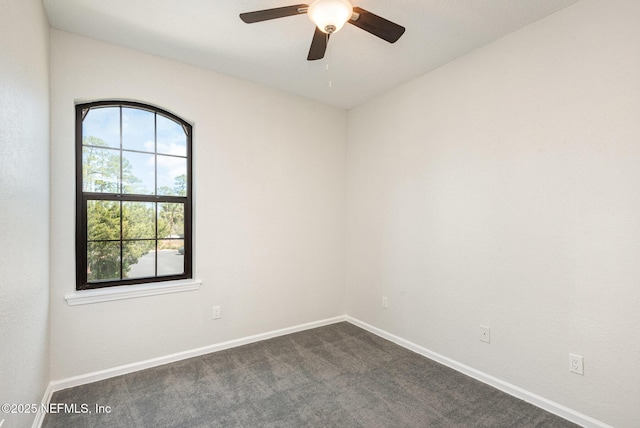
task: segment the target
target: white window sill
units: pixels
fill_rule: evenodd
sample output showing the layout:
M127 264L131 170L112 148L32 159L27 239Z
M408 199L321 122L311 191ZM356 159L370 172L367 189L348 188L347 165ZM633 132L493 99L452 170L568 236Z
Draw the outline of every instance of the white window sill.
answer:
M96 303L110 301L127 299L172 293L198 290L202 284L201 280L185 280L161 282L154 283L111 287L99 289L85 290L76 291L65 296L66 301L70 306Z

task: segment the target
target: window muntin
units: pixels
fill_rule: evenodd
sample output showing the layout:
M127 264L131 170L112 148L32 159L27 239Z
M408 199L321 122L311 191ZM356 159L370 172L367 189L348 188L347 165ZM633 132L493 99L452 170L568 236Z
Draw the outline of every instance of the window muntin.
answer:
M192 278L191 225L191 152L192 128L187 122L168 112L145 104L121 101L108 101L76 105L77 229L76 233L77 289L83 289L180 279Z

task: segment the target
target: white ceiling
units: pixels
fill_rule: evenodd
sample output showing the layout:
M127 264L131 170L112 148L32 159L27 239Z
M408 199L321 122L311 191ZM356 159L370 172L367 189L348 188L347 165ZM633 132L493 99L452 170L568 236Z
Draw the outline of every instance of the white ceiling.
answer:
M43 0L50 23L52 27L118 45L169 58L282 90L347 109L438 67L460 56L572 4L579 0L353 0L353 4L406 27L406 33L394 44L390 44L352 25L348 25L332 36L324 60L310 62L306 60L314 29L306 14L246 25L238 17L239 13L303 3L296 0Z

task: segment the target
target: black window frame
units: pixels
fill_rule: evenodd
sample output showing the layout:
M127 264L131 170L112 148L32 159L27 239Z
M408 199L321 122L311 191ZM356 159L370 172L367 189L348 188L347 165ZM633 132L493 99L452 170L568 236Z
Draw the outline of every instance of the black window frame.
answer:
M192 154L193 128L191 124L173 113L149 104L138 102L122 100L107 100L76 104L75 129L76 180L76 290L83 290L128 285L152 283L193 278L192 263L193 259L192 244L193 211L192 190ZM164 117L180 124L184 129L186 136L186 196L134 194L124 193L121 185L118 193L104 193L84 192L83 187L83 121L91 108L120 107L120 143L119 152L123 153L122 138L122 107L128 107L144 110ZM87 203L90 200L121 201L163 203L184 203L184 270L183 274L167 275L157 275L157 260L156 264L156 275L151 277L135 278L123 278L122 267L120 273L121 279L92 282L88 282L87 261L88 235L87 226ZM163 239L155 236L156 250L159 241ZM120 230L120 244L125 241ZM157 130L154 130L156 140L157 142ZM156 147L154 152L157 157L158 152Z

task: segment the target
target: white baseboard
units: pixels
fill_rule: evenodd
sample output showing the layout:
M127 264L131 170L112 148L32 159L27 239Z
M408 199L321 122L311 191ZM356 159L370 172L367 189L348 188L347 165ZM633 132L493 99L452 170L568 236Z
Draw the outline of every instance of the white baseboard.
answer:
M45 393L42 403L48 405L53 392L102 380L125 374L174 362L256 342L293 333L346 321L346 315L336 317L308 323L246 337L164 356L124 365L50 382ZM45 415L39 413L32 427L39 428Z
M44 393L43 397L41 401L41 407L48 405L50 401L53 391L51 382L49 383ZM41 411L37 412L31 428L40 428L44 420L46 414Z
M44 394L42 404L49 404L52 394L56 391L98 381L133 372L215 352L297 332L345 321L362 328L374 334L482 382L502 391L570 421L587 428L614 428L609 425L509 383L437 353L352 317L344 315L336 317L259 334L151 359L50 382ZM44 418L45 413L38 413L31 428L40 428Z
M578 412L519 387L437 353L352 317L346 315L346 321L364 329L374 334L397 344L403 347L455 370L538 407L572 422L587 428L613 428L610 425Z

